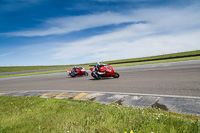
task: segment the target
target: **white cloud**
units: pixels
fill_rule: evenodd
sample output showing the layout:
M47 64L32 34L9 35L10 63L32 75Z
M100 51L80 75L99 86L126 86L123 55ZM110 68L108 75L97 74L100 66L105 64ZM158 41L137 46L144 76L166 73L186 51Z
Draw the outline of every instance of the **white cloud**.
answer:
M164 54L169 53L185 51L194 50L200 49L200 44L199 46L200 38L199 40L200 32L195 31L187 33L179 34L161 35L141 37L136 35L131 36L129 30L131 29L126 29L125 31L119 32L93 37L85 40L69 43L64 46L55 49L56 54L52 55L54 59L66 59L68 60L74 58L79 58L81 57L88 58L90 62L101 60L110 60L127 58L140 57L141 57Z
M0 10L7 11L14 11L22 9L27 8L34 5L35 4L37 4L45 0L2 0L2 4L0 6Z
M29 47L22 51L27 51L27 53L35 53L35 56L40 56L43 54L47 57L52 59L56 62L58 61L71 64L100 61L140 57L178 52L194 50L200 49L200 44L199 46L200 38L200 13L198 9L194 7L190 6L190 7L179 9L168 8L146 9L141 9L133 11L123 15L109 12L95 15L79 16L75 17L65 18L50 19L44 22L50 27L55 27L53 26L58 25L55 31L49 28L47 32L41 30L37 31L32 31L33 33L20 32L20 35L25 35L30 36L41 35L58 34L95 27L104 25L120 23L130 21L145 21L148 23L140 23L129 25L124 28L117 29L109 33L98 35L68 43L62 41L58 42L47 42L44 44L35 46L35 45Z
M125 58L129 58L149 56L170 53L185 51L195 50L200 49L200 44L199 46L200 38L200 12L192 7L188 7L186 8L177 10L168 8L150 9L136 10L138 11L133 12L132 16L136 21L140 21L144 20L149 22L148 23L136 24L130 25L125 28L116 30L113 32L101 35L91 37L86 39L73 42L65 44L61 47L55 49L55 53L53 56L54 59L64 59L69 60L71 59L83 57L89 61L92 62L96 61L120 59ZM79 62L84 63L80 59Z
M200 18L200 14L198 8L198 7L193 6L189 6L189 7L182 9L165 8L151 9L140 9L128 12L129 13L122 14L110 12L107 12L99 14L86 15L70 17L54 18L49 19L44 21L44 23L39 27L34 29L30 29L26 31L20 31L4 33L0 33L1 35L16 36L28 36L26 37L35 36L39 36L56 35L69 33L74 31L78 31L90 28L96 28L94 27L104 26L112 24L118 24L126 22L133 22L146 21L150 23L152 23L152 30L156 30L156 28L158 33L159 29L161 32L165 31L165 32L169 31L170 32L171 30L175 31L175 29L178 31L185 29L185 25L188 29L199 27L200 19L196 18ZM147 30L150 31L150 29Z
M108 25L113 24L119 24L125 22L132 22L133 20L133 18L128 17L130 16L123 15L116 13L107 12L105 13L97 14L80 16L70 17L54 18L46 20L42 26L44 26L42 28L38 28L37 30L24 31L14 32L5 33L1 33L2 35L17 36L43 36L52 35L65 34L70 32L83 30L86 29L91 28ZM48 28L43 28L46 27Z
M12 53L3 53L5 54L0 54L0 57L3 57L8 56L14 54Z
M106 2L128 2L126 1L131 2L140 2L149 1L147 2L152 1L157 1L155 0L95 0L93 1Z

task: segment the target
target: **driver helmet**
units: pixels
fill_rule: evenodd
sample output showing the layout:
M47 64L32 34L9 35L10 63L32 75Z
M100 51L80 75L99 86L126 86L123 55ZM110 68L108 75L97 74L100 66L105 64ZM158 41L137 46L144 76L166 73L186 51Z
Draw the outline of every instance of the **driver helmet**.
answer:
M100 62L96 63L99 65L102 65L102 63Z
M75 68L77 68L77 66L72 67Z

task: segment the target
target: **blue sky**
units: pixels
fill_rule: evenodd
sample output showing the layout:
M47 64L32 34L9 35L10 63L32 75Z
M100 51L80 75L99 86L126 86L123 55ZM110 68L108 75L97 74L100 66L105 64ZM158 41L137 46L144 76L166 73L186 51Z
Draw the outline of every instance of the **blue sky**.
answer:
M141 57L150 56L178 52L196 50L200 50L200 0L58 0L0 0L0 66L49 65L58 65L75 64L102 61Z

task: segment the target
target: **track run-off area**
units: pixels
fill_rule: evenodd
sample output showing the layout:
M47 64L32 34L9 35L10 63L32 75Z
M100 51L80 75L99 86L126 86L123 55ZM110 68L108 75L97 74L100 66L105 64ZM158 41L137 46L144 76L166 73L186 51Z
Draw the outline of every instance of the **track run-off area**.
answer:
M104 78L100 80L95 80L90 74L86 77L81 77L71 78L67 72L58 73L27 76L7 78L0 78L0 92L7 91L39 91L43 90L58 91L65 91L100 92L124 93L128 93L142 95L172 96L177 97L177 96L184 97L193 97L200 98L200 60L195 60L193 61L187 61L171 63L163 63L152 65L131 66L118 68L113 68L120 74L120 78Z

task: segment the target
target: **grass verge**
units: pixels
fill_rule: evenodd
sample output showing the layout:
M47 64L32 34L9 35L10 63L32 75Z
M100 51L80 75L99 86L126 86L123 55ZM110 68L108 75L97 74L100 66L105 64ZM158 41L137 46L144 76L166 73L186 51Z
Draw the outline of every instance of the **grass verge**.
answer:
M187 57L183 58L171 59L161 60L153 61L139 62L134 63L130 63L116 64L115 64L111 66L116 67L131 66L139 65L152 64L164 63L173 62L185 61L194 60L200 60L200 56L195 56L197 57Z
M4 67L0 67L0 73L7 72L13 72L24 71L37 70L50 69L59 68L68 67L72 67L72 65L60 65L56 66L18 66Z
M63 70L59 70L45 71L39 72L25 73L20 74L6 75L0 75L0 78L15 77L20 76L26 76L33 75L46 74L53 73L66 72L66 71L64 68Z
M117 133L131 132L131 130L135 133L152 133L179 133L181 132L196 133L200 132L200 117L189 115L180 114L167 112L154 109L150 108L135 108L119 106L114 104L112 105L104 105L99 103L95 103L87 101L64 99L60 100L56 99L47 99L35 97L28 98L26 97L0 97L0 132L10 132L14 133L25 132L61 132L84 133L108 133L112 132Z
M117 63L131 61L136 61L151 60L158 59L167 58L179 57L179 59L183 57L184 59L185 57L183 56L187 56L198 55L200 54L200 50L197 50L195 51L181 52L177 53L167 54L155 56L146 57L136 58L126 59L118 60L110 61L106 61L103 63L108 64ZM166 59L162 59L164 60Z

